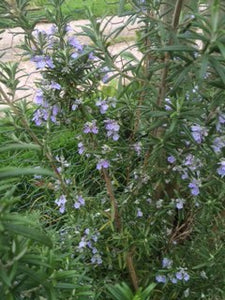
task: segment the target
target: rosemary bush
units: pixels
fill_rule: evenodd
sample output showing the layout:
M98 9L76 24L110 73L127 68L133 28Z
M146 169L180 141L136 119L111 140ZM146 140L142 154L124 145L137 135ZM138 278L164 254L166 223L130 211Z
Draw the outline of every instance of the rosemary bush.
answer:
M90 25L84 26L82 34L89 37L90 45L82 45L68 24L69 18L62 15L62 0L52 0L57 15L48 14L52 25L50 32L39 31L26 15L25 10L28 0L16 1L23 9L15 16L12 10L8 11L13 21L24 30L23 54L35 64L42 77L37 83L35 104L28 106L25 100L19 103L14 101L17 88L17 65L1 63L1 82L0 93L1 101L11 107L6 120L15 130L4 139L39 145L41 153L28 163L37 168L51 168L55 177L42 177L38 174L33 178L25 176L17 192L24 193L30 208L18 203L17 208L22 214L28 210L39 213L46 230L54 230L56 243L67 258L67 265L80 264L90 283L90 292L85 299L223 299L225 294L224 285L224 226L225 126L224 87L225 83L224 4L217 0L203 4L179 0L166 6L161 0L129 1L132 6L125 24L107 35L104 27L87 9ZM111 55L110 44L128 24L135 22L139 25L135 43L118 54ZM132 47L137 47L143 56L139 60L132 52ZM75 299L76 289L71 287L69 299ZM127 1L120 0L120 14ZM20 160L21 166L26 166L26 161ZM62 292L59 299L66 299Z

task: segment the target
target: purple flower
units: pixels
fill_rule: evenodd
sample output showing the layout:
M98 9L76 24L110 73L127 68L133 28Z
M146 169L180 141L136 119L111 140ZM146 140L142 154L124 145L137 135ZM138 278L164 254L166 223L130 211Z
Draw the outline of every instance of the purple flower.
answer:
M87 133L91 133L96 134L98 133L98 127L96 125L96 121L94 120L91 122L89 122L85 123L84 127L83 132L87 134Z
M177 278L173 277L170 279L173 284L176 284L177 282Z
M94 255L91 259L91 261L94 265L95 263L99 265L100 264L102 264L102 259L100 255L98 254Z
M57 26L55 24L51 26L49 30L49 34L52 35L54 35L58 30Z
M143 217L143 213L139 207L137 210L137 217Z
M47 56L46 59L46 63L47 67L50 67L48 68L53 69L55 66L51 57L49 56Z
M164 275L157 275L155 278L158 283L166 283L166 276Z
M92 237L91 237L94 242L97 242L99 234L98 231L97 233L92 235Z
M80 242L79 243L78 248L81 249L86 247L87 243L85 240L85 237L82 237Z
M86 228L84 232L87 236L88 235L90 234L90 229L88 228Z
M78 195L80 196L77 196L77 200L74 204L74 208L77 209L81 208L80 207L85 205L85 201L82 196Z
M82 100L80 99L76 99L73 104L71 109L73 110L71 111L75 111L82 102Z
M78 152L80 155L84 153L83 152L85 151L85 148L82 142L79 142L78 145Z
M108 67L103 67L101 70L104 75L103 74L102 81L103 83L107 83L108 79L109 79L108 72L110 71Z
M220 136L222 137L218 137L214 139L212 147L216 154L217 153L221 152L221 149L225 147L225 136Z
M191 125L191 129L192 133L191 133L193 138L196 142L196 143L200 144L208 134L207 129L197 124L192 126Z
M52 113L51 117L50 117L52 122L55 123L56 123L56 117L59 111L59 109L57 105L53 105L52 109Z
M46 63L44 56L39 55L35 55L35 56L31 58L31 61L35 63L36 64L36 68L39 69L43 69L45 67Z
M71 58L75 59L79 57L79 54L76 52L75 52L71 54Z
M92 253L95 254L98 252L97 248L93 247L92 248Z
M50 68L54 68L54 64L52 60L48 55L47 57L40 55L36 55L31 58L32 63L33 62L35 62L37 70L38 69L42 69L46 67L47 65Z
M202 164L200 160L193 155L192 154L188 154L185 158L184 165L188 167L191 171L194 171L199 168L202 167Z
M220 114L218 118L218 123L217 121L216 128L219 133L220 132L222 131L221 125L225 124L225 114Z
M191 183L190 182L188 186L191 190L191 194L195 196L196 196L200 193L199 189L200 181L196 179L193 179Z
M97 58L98 57L94 56L93 52L90 52L88 56L89 59L92 60L96 60Z
M109 168L110 165L108 161L103 159L102 159L97 163L96 168L98 170L105 169Z
M138 142L134 144L133 147L138 156L140 156L141 152L142 146L141 142Z
M65 195L61 195L60 198L55 200L55 202L59 208L60 213L64 213L65 211L65 205L67 201Z
M34 102L39 105L43 105L44 100L43 95L43 91L40 89L38 89L35 96Z
M73 30L71 26L72 25L67 24L64 29L65 29L66 32L69 32Z
M100 98L100 100L96 102L96 106L100 108L100 112L101 114L105 114L109 107L109 106L106 101L107 100L101 100Z
M45 109L37 109L35 112L33 117L32 120L33 121L35 122L36 126L40 126L42 123L42 122L47 120L49 115L48 111Z
M59 111L59 107L57 105L53 105L52 109L52 113L55 117L57 115Z
M177 198L179 199L176 199L176 207L178 210L183 209L183 206L185 202L185 200L181 198Z
M81 45L79 41L74 37L70 37L68 40L68 43L77 50L81 52L83 51L83 45Z
M172 155L170 155L167 159L168 162L172 164L175 162L176 162L176 158Z
M175 275L178 280L181 280L188 281L190 278L189 274L186 272L184 268L180 268L180 269Z
M166 108L164 109L168 111L172 110L171 106L172 104L170 99L169 98L165 98L165 101L166 103L164 107Z
M165 257L164 259L163 257L162 263L162 267L165 268L170 269L172 267L173 261Z
M108 137L112 137L113 140L116 141L120 138L119 137L118 132L120 128L119 124L114 120L108 119L104 121L105 125L105 129L107 130L107 135Z
M51 80L50 88L56 90L60 90L61 89L61 85L59 83L52 81Z
M218 175L219 175L223 178L225 175L225 160L223 160L219 163L217 163L221 166L218 168L217 167L217 171Z

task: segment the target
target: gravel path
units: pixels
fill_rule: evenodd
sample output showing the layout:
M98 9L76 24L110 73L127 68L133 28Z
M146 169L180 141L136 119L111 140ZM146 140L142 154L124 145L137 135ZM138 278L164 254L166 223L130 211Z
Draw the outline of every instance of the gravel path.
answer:
M35 90L35 82L40 76L39 72L35 69L35 65L31 62L26 60L21 56L22 50L17 47L22 43L23 39L23 32L21 28L15 28L11 29L6 29L0 36L0 55L4 52L4 56L0 58L1 61L6 62L19 62L19 67L21 70L18 75L21 76L20 81L20 87L27 89L28 90L18 90L16 98L19 99L28 95L28 99L32 101L34 96ZM135 36L135 32L138 28L138 23L134 23L133 25L128 25L120 34L120 38L129 41L118 43L113 45L109 48L112 54L116 54L120 52L133 44L132 39L134 40ZM117 28L126 23L128 17L121 18L119 17L115 17L107 24L105 32L106 34L110 33ZM81 33L82 31L81 25L82 26L89 24L88 20L71 21L70 25L75 33ZM37 29L42 30L48 31L53 24L38 24L36 27ZM88 37L79 36L78 39L83 44L88 44L89 42ZM140 59L141 55L135 47L132 47L132 53ZM103 24L104 25L109 19L106 19ZM118 61L118 67L122 63Z

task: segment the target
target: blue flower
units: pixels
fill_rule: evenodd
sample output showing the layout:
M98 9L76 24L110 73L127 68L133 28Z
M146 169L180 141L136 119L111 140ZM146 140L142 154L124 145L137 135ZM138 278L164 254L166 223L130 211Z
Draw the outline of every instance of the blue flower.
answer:
M107 100L103 100L99 99L100 100L96 102L96 106L100 108L100 112L101 114L105 114L109 107L109 106L106 101Z
M189 274L186 272L184 268L180 268L178 272L177 271L175 275L178 280L181 280L188 281L190 278Z
M176 158L172 155L170 155L167 159L168 162L172 164L175 162L176 162Z
M96 122L95 120L91 122L86 122L84 126L83 132L87 134L87 133L91 133L96 134L98 133L98 127L96 126Z
M97 163L96 168L98 170L105 169L109 168L110 165L108 161L103 159L102 159Z
M44 100L43 91L40 89L38 89L35 96L34 102L39 105L43 106Z
M212 147L216 154L217 153L221 152L221 149L225 147L225 136L220 136L222 137L217 137L214 139Z
M183 206L185 202L185 200L181 198L177 198L179 199L176 199L176 207L178 210L183 209Z
M217 167L217 171L218 175L219 175L223 178L225 175L225 160L223 160L219 163L217 163L221 166L218 168Z
M61 89L61 85L58 83L54 81L51 81L50 88L56 90L60 90Z
M105 125L105 129L107 130L107 136L110 137L115 141L117 141L119 138L118 132L120 128L119 124L114 120L110 119L108 119L104 121Z
M80 155L84 153L85 149L84 144L81 142L79 142L78 145L78 152Z
M158 283L166 283L166 276L164 275L157 275L155 278Z
M142 146L141 142L138 142L134 144L133 147L138 156L140 156L142 148Z
M65 205L67 201L65 195L61 195L60 198L55 200L55 202L59 208L60 213L64 213L65 211Z
M78 197L77 195L77 200L74 204L74 208L77 209L81 208L80 207L85 205L85 201L81 195L79 195Z
M200 183L200 181L196 179L193 179L191 183L190 182L188 186L191 190L192 195L196 196L200 193L199 189Z
M162 267L165 268L170 269L172 267L173 261L165 257L164 259L163 257L162 263Z
M139 207L137 210L137 217L143 217L143 213Z
M192 136L196 142L196 143L200 144L208 134L208 131L203 127L197 124L192 126L191 125L192 134L191 132Z
M81 45L81 44L75 37L71 37L68 39L68 43L77 50L81 52L83 51L83 45Z

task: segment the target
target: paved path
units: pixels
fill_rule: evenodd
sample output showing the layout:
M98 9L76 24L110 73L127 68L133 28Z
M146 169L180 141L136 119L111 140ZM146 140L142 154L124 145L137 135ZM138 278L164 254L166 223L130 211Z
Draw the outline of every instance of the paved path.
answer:
M0 60L4 62L19 62L19 66L21 70L18 76L22 76L20 79L20 86L29 90L22 90L18 91L16 99L27 96L29 94L29 99L32 100L34 96L35 90L35 85L34 83L40 76L39 72L35 69L34 63L31 62L22 57L21 56L22 50L17 47L22 43L23 39L23 32L21 28L14 28L12 29L6 29L0 36L1 40L0 41L0 54L4 52L4 56ZM119 36L128 42L123 42L115 44L109 47L112 54L116 54L135 43L131 41L135 36L135 32L139 26L137 22L132 25L130 24L123 29ZM129 17L114 17L106 26L105 34L111 33L114 30L124 24L125 25ZM90 22L87 20L71 21L70 25L75 33L81 34L82 30L81 26L87 25ZM38 29L48 31L52 24L39 24L35 27ZM89 42L88 38L83 36L79 36L78 38L82 44L88 44ZM135 56L140 57L140 53L138 52L136 48L132 48L132 52ZM106 18L102 25L103 27L110 18ZM120 65L120 62L117 63Z

